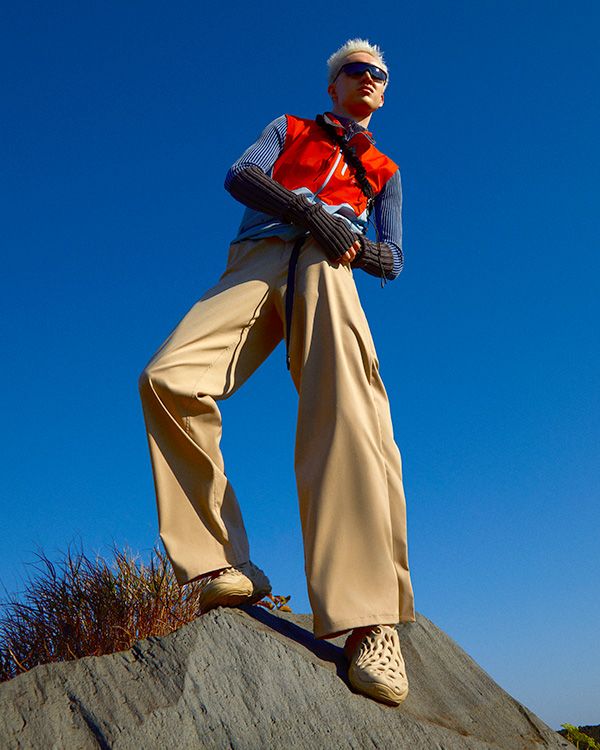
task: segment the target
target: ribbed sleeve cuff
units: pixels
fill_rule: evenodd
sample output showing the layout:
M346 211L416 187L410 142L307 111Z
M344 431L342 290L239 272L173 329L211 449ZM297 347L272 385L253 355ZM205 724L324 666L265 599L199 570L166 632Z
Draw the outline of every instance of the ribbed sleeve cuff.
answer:
M390 280L395 278L394 271L394 257L391 249L384 243L373 242L365 237L360 236L361 250L352 263L352 267L360 269L371 275Z

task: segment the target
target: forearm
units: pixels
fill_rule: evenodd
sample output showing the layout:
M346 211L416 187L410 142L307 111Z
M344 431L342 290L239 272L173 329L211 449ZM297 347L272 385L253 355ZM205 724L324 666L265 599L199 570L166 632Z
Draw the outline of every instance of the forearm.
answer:
M264 173L258 166L251 165L232 176L229 182L229 190L232 196L250 208L266 213L286 223L292 224L312 234L321 246L330 260L337 261L352 245L358 237L343 221L328 214L321 205L312 203L308 199L289 190Z
M242 170L235 173L230 177L228 187L229 191L234 198L249 208L265 213L287 223L293 223L290 214L298 201L298 196L264 173L262 169L255 165L250 165Z

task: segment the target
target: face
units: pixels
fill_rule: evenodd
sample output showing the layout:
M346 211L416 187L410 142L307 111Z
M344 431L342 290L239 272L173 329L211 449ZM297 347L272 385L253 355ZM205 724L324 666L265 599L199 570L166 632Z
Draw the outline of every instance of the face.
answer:
M336 109L353 117L364 118L369 116L383 105L384 99L384 82L380 82L373 79L368 71L359 78L351 78L342 71L334 82L328 86L328 91ZM344 64L350 62L365 62L378 65L377 59L365 52L355 52L347 56L344 60Z

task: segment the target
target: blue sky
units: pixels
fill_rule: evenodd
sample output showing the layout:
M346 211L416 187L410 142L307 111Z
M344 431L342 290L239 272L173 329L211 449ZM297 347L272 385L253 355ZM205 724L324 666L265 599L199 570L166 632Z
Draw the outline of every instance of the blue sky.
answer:
M376 279L356 273L380 358L404 465L411 562L417 609L445 630L507 690L553 726L600 722L599 579L600 341L598 190L599 5L591 2L350 3L344 18L338 6L218 5L145 2L42 5L25 1L3 9L0 34L3 80L0 130L2 231L1 318L3 421L1 440L3 521L0 532L0 583L14 592L39 548L55 559L71 542L108 555L112 541L147 555L158 539L154 495L137 383L141 369L186 311L220 276L242 209L221 187L228 167L271 119L285 112L311 117L328 107L324 61L347 37L364 36L382 45L392 74L385 105L371 122L379 147L400 164L403 179L405 271L382 291ZM296 399L280 347L243 389L224 405L224 457L244 512L255 561L269 573L276 593L291 594L294 611L308 612L293 469Z

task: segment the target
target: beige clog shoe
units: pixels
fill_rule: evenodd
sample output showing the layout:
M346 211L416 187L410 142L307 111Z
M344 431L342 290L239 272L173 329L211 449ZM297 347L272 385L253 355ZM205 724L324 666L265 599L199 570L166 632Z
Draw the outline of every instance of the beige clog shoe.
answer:
M244 603L249 604L255 603L271 592L271 586L268 578L262 570L250 561L234 567L227 568L219 572L216 576L212 575L206 576L207 580L199 596L199 603L201 614L218 606L237 606Z
M395 628L388 625L378 625L365 635L351 654L348 647L344 649L350 662L348 674L350 682L355 689L368 696L391 705L398 705L408 696L408 682L398 634Z

